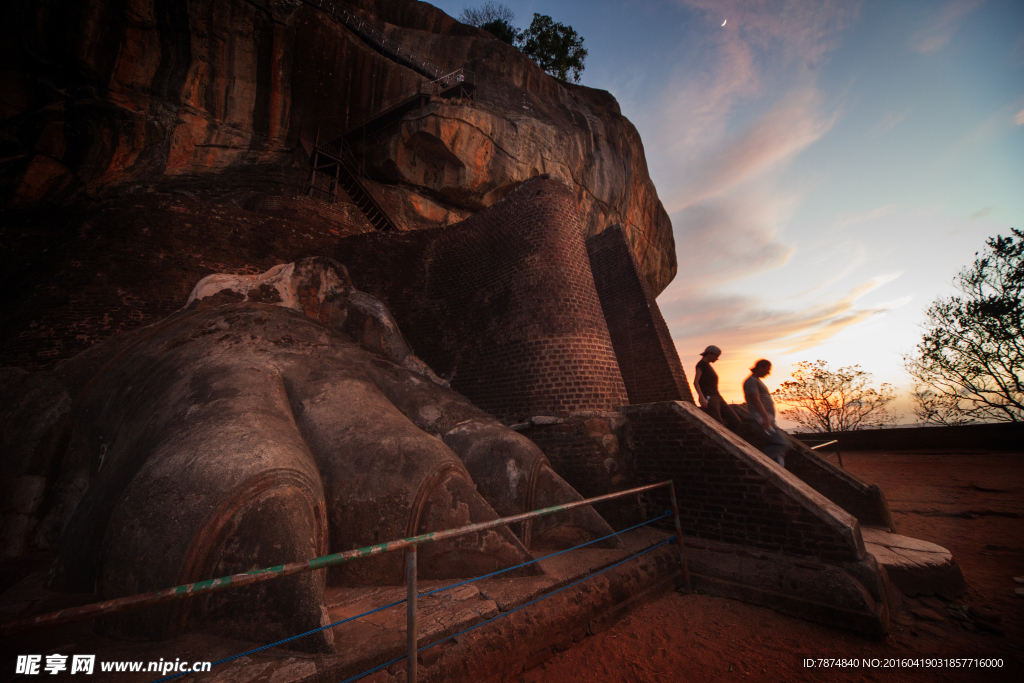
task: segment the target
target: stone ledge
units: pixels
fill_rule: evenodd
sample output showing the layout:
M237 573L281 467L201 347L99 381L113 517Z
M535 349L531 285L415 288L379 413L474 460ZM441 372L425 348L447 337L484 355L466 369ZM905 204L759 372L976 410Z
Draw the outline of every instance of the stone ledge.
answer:
M907 596L926 595L939 595L950 599L966 593L967 586L961 570L948 550L933 543L890 533L882 528L862 527L862 533L866 548L886 571L891 582Z
M850 630L873 639L883 638L890 628L886 595L888 591L884 585L871 585L874 579L882 580L872 560L845 563L841 565L819 563L728 544L703 542L687 539L686 555L694 589L712 595L769 607L775 611L840 629Z

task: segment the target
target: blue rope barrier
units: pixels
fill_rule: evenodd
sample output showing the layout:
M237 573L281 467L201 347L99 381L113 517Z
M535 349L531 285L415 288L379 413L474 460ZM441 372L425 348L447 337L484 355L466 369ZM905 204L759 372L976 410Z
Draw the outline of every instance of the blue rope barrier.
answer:
M345 619L272 643L210 663L212 667L292 641L375 613L407 602L407 599L403 599ZM163 683L195 672L186 671L152 681L151 683Z
M669 538L655 545L596 572L524 604L502 613L480 623L465 629L459 632L441 639L418 649L417 653L423 651L440 643L450 640L493 621L513 613L590 579L658 548L673 541L673 538Z
M403 655L386 663L385 663L344 680L340 683L349 683L381 670L405 659L407 659L407 655Z
M560 551L505 569L497 571L447 586L422 593L417 595L417 597L424 597L488 578L533 564L565 553L577 549L582 548L587 546L647 525L660 520L666 517L671 516L671 512L666 511L662 516L656 517L634 526L579 545L571 548Z
M647 525L670 516L671 512L667 511L662 515L639 524L588 542L501 570L419 594L417 598L424 597L508 572L581 548L594 544ZM403 599L339 621L222 659L211 663L211 668L231 661L311 635L407 602L407 599ZM164 683L195 672L181 672L176 674L155 680L149 683ZM407 657L403 656L357 675L357 678L367 675ZM659 546L654 546L645 552ZM590 576L596 576L599 572Z
M461 635L499 619L510 615L535 603L553 596L560 592L570 588L656 549L675 540L671 537L655 545L596 572L517 607L497 615L491 618L451 635L417 649L417 652L421 652L446 641L454 639ZM339 683L350 683L405 659L409 655L404 655L344 680Z

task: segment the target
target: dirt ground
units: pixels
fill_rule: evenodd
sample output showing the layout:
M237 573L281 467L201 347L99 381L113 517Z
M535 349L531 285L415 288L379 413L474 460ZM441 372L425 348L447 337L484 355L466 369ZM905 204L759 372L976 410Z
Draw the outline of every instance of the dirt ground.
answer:
M892 631L883 643L775 613L769 609L710 596L673 593L646 605L607 631L584 640L523 675L523 683L574 683L692 681L1024 681L1024 596L1017 595L1015 577L1024 577L1024 453L863 452L842 454L845 467L866 482L879 484L887 496L899 533L936 543L950 550L967 580L969 591L953 601L931 597L908 599L893 609ZM924 621L910 612L912 608L928 607L942 621ZM856 660L855 665L823 667L818 658ZM982 667L989 659L1001 660L1002 667ZM814 659L815 667L805 666L806 659Z

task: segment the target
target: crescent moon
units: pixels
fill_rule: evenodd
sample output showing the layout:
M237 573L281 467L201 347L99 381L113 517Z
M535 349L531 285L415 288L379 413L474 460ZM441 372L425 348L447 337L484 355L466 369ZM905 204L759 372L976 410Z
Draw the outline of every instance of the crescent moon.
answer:
M724 20L721 26L724 27L726 25L727 21L727 20L728 19Z

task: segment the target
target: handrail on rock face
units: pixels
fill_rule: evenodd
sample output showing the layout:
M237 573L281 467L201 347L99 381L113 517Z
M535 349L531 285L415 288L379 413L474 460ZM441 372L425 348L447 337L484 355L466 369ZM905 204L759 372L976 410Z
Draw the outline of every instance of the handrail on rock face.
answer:
M475 87L475 73L464 68L460 68L431 82L432 85L436 85L441 92L448 89L459 85L463 85L471 87Z
M416 55L403 46L387 37L383 32L376 28L354 13L337 5L331 0L301 0L305 3L333 17L370 44L397 61L403 63L436 82L456 73L446 74L443 68L431 62Z
M336 199L338 186L342 187L355 205L363 214L371 225L378 231L393 231L399 229L383 207L384 202L379 199L367 183L365 171L343 136L318 126L314 138L307 129L300 132L299 142L309 158L310 174L307 182L308 196L313 197L314 193L327 194L332 204ZM318 171L329 179L329 190L317 186ZM320 164L321 157L327 160L325 164Z
M306 4L334 18L365 41L398 63L405 65L432 80L419 84L415 93L388 107L382 107L342 135L331 134L319 127L315 139L311 140L306 131L300 132L300 143L309 157L312 168L308 183L308 196L325 191L316 186L317 171L335 164L333 181L327 193L333 201L343 175L346 192L357 194L351 198L377 230L393 230L397 227L365 182L367 178L363 167L349 148L344 136L358 130L366 132L366 128L376 121L420 99L424 102L433 96L449 96L456 91L461 95L472 91L475 87L474 73L462 68L447 73L439 66L414 54L354 13L328 0L301 0ZM317 160L321 152L335 162L319 168Z

